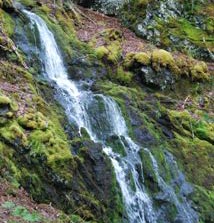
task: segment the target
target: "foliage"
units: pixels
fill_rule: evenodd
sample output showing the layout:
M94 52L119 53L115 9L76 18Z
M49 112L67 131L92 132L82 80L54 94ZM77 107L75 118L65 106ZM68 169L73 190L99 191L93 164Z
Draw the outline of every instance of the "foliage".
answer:
M132 81L133 75L131 72L123 71L125 70L121 67L118 67L116 71L116 72L111 74L111 73L108 75L110 80L116 81L117 82L121 84L122 85L130 85Z
M3 202L2 207L9 210L11 215L16 217L20 217L23 220L29 222L41 222L41 218L39 214L36 212L32 212L34 213L29 212L26 208L22 206L17 206L15 203L8 201L4 203Z

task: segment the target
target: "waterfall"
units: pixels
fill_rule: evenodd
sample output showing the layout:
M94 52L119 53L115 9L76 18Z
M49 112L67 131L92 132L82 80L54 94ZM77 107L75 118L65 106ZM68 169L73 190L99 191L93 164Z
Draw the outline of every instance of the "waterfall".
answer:
M112 98L99 94L93 94L93 92L83 90L74 82L69 79L66 69L63 63L62 57L52 32L48 28L46 24L40 17L33 13L25 10L22 11L29 17L32 25L37 27L39 33L41 45L41 51L44 58L44 74L46 78L56 84L58 91L64 102L62 104L64 107L67 115L71 121L76 123L79 129L84 128L87 130L92 140L96 142L102 143L104 152L108 155L112 162L118 183L121 189L124 203L128 217L130 223L154 223L158 222L157 215L151 199L146 190L143 183L144 181L142 173L142 163L138 152L141 148L129 137L127 127L124 119L119 107ZM109 146L108 140L112 136L117 136L121 145L124 150L124 155L121 154L115 151L113 146ZM166 184L159 174L157 163L153 156L150 154L154 170L159 180L159 184L165 189L174 190L170 186ZM174 191L170 195L176 196L172 200L180 209L184 211L183 206L179 202ZM181 223L196 223L191 217L187 216ZM185 215L188 215L188 210L186 210Z

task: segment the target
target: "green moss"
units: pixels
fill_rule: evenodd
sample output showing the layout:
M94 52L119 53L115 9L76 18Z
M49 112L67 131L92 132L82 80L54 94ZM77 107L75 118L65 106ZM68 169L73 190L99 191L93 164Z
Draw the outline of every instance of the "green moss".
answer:
M131 26L133 29L135 28L134 25L137 22L138 18L143 18L146 16L146 12L147 6L153 0L132 0L126 3L125 3L123 8L121 11L120 17L122 18L124 23L127 25Z
M104 62L108 62L111 66L111 64L117 65L117 64L120 60L122 56L122 50L121 45L122 39L122 35L121 31L114 29L106 29L100 34L103 39L104 43L103 45L95 49L95 53L98 59L102 59ZM96 35L93 40L89 43L92 47L96 46L96 40L97 42Z
M102 59L108 55L109 51L105 46L101 46L97 48L96 47L95 53L98 59Z
M151 159L149 153L142 149L140 152L140 155L143 167L143 175L144 175L146 179L145 184L146 182L146 187L150 189L149 190L154 192L154 193L158 191L158 182L156 174L153 167Z
M156 71L160 70L161 67L167 67L173 70L174 68L175 70L176 65L175 61L172 55L168 52L164 50L154 50L152 53L152 66Z
M12 122L5 126L5 127L0 129L0 136L5 140L13 144L15 142L19 144L24 145L26 146L28 142L27 139L26 135L23 130L18 124L17 122Z
M191 71L192 79L195 80L209 80L209 75L208 68L205 62L197 62L199 63L195 64Z
M125 208L123 204L122 195L120 190L119 189L118 183L117 181L115 172L114 172L112 164L111 163L112 173L112 181L111 198L110 203L113 204L113 208L112 210L110 209L108 210L108 214L110 221L110 222L115 223L122 223L123 221L122 216L126 215L125 214ZM115 211L112 211L113 210Z
M3 106L7 106L11 109L10 110L14 112L18 110L18 104L13 100L12 100L8 97L4 95L0 95L0 107Z
M101 46L96 49L95 52L96 55L98 59L105 59L109 62L115 64L118 62L121 56L121 48L119 42L115 41L116 42L113 42L109 45L105 47L106 46Z
M0 105L10 105L11 104L11 100L6 96L4 95L0 95Z
M21 173L20 171L15 164L15 163L13 160L14 154L14 150L2 142L2 139L0 142L0 176L1 176L13 183L15 185L19 185L17 181L18 180L21 178Z
M119 83L122 85L128 85L132 82L133 76L134 75L130 72L124 71L122 67L118 67L116 72L108 75L110 79Z
M48 15L49 14L51 13L51 9L47 6L43 4L40 8L41 11Z
M194 192L191 197L194 203L195 204L200 215L200 218L201 222L213 223L214 221L214 215L213 211L214 209L214 192L206 190L204 188L197 186L196 185Z
M14 33L15 27L15 23L11 16L7 13L4 11L0 9L0 16L3 27L3 29L10 38Z
M109 29L103 30L105 31L101 34L104 35L105 39L107 42L108 43L110 43L114 41L121 41L122 39L122 32L120 30L112 28L113 29Z
M179 22L182 29L189 40L197 45L204 47L208 47L212 48L213 47L212 43L214 39L212 36L210 36L202 30L200 29L199 29L193 25L188 21L184 19L181 19ZM206 43L204 43L204 40L206 40Z
M109 51L108 57L107 58L109 62L113 63L117 63L121 57L121 47L119 42L117 41L113 42L112 41L111 46L110 44L107 48Z
M7 118L12 118L14 114L11 112L9 112L5 115L7 115Z
M73 172L75 168L74 163L73 157L71 155L70 151L66 149L66 151L62 146L57 148L60 150L56 151L59 154L55 154L48 156L48 164L54 171L56 173L63 179L67 179L69 183L72 180ZM58 146L60 145L59 143Z
M28 7L32 7L31 8L36 6L36 1L32 0L18 0L19 2Z
M139 63L145 65L149 65L150 63L150 57L147 53L141 52L140 53L136 53L134 57L134 58L138 64Z
M138 7L146 7L148 5L149 1L150 0L140 0L136 1L138 3L136 3Z
M113 150L115 152L121 155L121 156L125 156L126 154L126 152L123 145L124 142L121 142L124 140L116 136L113 136L107 140L108 147L109 145Z
M18 118L18 121L20 125L27 129L40 129L44 130L47 129L48 125L49 124L47 120L43 115L42 113L38 112L36 113L28 113L24 114L24 116Z
M10 62L10 61L5 60L3 61L5 62L1 63L0 70L0 76L1 78L6 80L10 83L14 84L14 83L18 84L24 81L27 83L32 82L33 79L32 74L31 74L24 68L15 64Z
M147 53L141 52L139 53L129 53L127 54L125 59L124 62L124 66L127 68L131 67L135 64L144 65L146 66L150 64L151 60L150 61L150 57Z
M208 123L199 116L200 117L195 118L193 114L192 115L187 111L180 112L171 110L169 113L169 116L172 123L179 133L189 136L193 138L195 137L195 136L199 138L199 139L206 140L212 143L214 139L214 136L212 132L213 132L214 126L212 123Z
M190 180L192 182L199 185L203 186L208 189L212 189L212 179L210 179L210 176L212 176L214 172L212 165L213 162L210 157L210 154L213 154L212 147L212 145L207 142L206 141L195 138L191 141L186 137L182 137L176 134L175 147L180 148L180 151L176 151L178 157L182 163L184 167L187 174L187 176Z
M47 160L47 165L57 174L64 179L70 181L72 177L72 173L75 168L75 163L71 154L68 143L67 138L57 118L51 113L49 113L49 117L52 121L44 117L45 116L41 113L38 112L34 114L33 113L27 114L25 116L18 119L20 124L25 128L31 131L28 137L29 143L30 155L32 158L42 156Z

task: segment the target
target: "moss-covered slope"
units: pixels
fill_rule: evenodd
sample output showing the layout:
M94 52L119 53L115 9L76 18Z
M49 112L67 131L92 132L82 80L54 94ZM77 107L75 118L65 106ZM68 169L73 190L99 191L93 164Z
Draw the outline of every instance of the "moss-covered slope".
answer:
M29 54L29 60L26 59L27 55L20 51L12 40L18 41L19 37L17 36L20 24L27 21L21 13L15 9L8 13L7 8L4 4L1 13L2 18L1 22L2 28L1 39L5 39L5 45L1 45L0 54L1 52L0 84L1 88L0 95L0 175L18 187L23 186L37 202L51 202L60 209L71 215L70 221L68 220L61 222L77 222L84 221L73 215L80 215L85 221L102 222L118 222L122 213L120 194L116 187L117 186L112 168L110 162L102 151L101 145L94 143L87 138L81 138L75 127L69 124L62 109L54 98L55 96L54 90L41 80L39 73L39 61L32 63L34 54ZM72 46L79 48L84 52L86 47L78 43L73 37L67 34L73 32L71 26L61 14L65 11L58 10L55 19L46 17L48 7L44 5L34 5L36 9L46 20L52 29L57 33L58 41L63 41L65 50L64 54L69 61L72 55L71 50ZM105 171L105 175L101 174Z
M169 1L165 0L161 1L151 0L133 0L126 4L121 14L121 18L125 24L132 28L137 34L159 46L171 50L178 50L184 52L193 57L209 60L213 60L214 41L213 37L214 17L213 12L214 10L212 1Z
M169 183L173 183L174 176L171 167L165 158L168 151L174 155L180 168L185 174L188 181L193 184L194 190L185 192L188 199L193 201L192 207L199 213L201 222L208 223L214 222L213 209L214 195L213 175L214 177L213 150L214 141L213 134L213 76L204 62L195 60L177 52L172 54L164 50L148 45L144 48L124 53L124 43L127 39L122 30L118 30L111 27L100 33L96 33L85 43L79 42L75 30L84 25L84 20L91 20L85 16L66 1L64 5L47 3L22 0L22 4L40 15L47 23L49 27L54 33L62 51L69 74L74 79L92 80L91 90L109 95L114 98L121 108L123 114L126 119L130 134L142 147L147 147L157 160L163 178ZM85 221L100 222L123 222L125 218L121 197L111 164L110 160L103 154L101 145L93 143L82 129L82 138L74 125L69 124L62 108L57 102L54 86L49 86L41 75L41 62L36 54L39 43L29 27L27 18L15 10L9 1L0 1L1 30L0 35L0 89L0 175L18 187L23 186L37 202L50 202L71 216L70 220L62 220L62 222L82 222L77 215L81 216ZM176 215L175 207L168 202L157 198L160 189L148 154L142 149L141 154L145 179L145 185L157 208L161 206L171 211L166 217L172 222ZM142 17L131 12L128 17L129 24L134 24L140 18L144 18L145 12L141 9ZM137 1L132 7L144 9L150 1ZM115 149L121 154L124 154L117 142L112 140ZM31 48L21 44L26 40ZM181 184L176 184L179 195ZM176 24L182 22L190 24L186 21L176 20ZM168 45L162 45L172 47L171 41ZM204 30L209 37L209 31ZM190 38L191 43L197 43ZM23 50L18 50L17 46Z

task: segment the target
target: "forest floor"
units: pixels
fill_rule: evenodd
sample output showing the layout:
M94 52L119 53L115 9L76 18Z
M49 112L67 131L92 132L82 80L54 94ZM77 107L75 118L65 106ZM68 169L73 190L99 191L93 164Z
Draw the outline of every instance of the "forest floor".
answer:
M50 205L52 204L38 204L31 199L26 191L22 188L18 189L10 184L4 180L0 180L0 221L1 223L18 222L46 222L42 219L47 219L51 222L55 222L58 218L60 215L60 211L57 210Z
M134 32L127 28L123 26L118 18L108 16L93 10L87 9L79 6L79 10L81 11L82 16L81 20L81 24L76 26L77 34L78 38L82 41L87 43L96 39L96 47L100 46L105 45L104 37L102 35L104 31L109 29L113 29L117 30L122 33L122 50L123 56L130 52L148 52L153 50L157 47L147 41L143 39L138 37ZM214 75L214 63L207 63L210 73ZM188 56L179 52L173 52L174 56L184 57L184 59Z
M144 40L136 36L134 32L133 32L129 29L123 26L119 20L118 18L108 16L98 12L88 9L80 7L79 8L80 10L84 16L82 16L81 25L77 26L77 34L80 40L84 42L90 42L95 36L96 38L96 47L98 47L104 44L103 36L102 34L105 30L110 29L114 29L120 31L122 34L122 38L123 40L122 45L123 55L125 55L129 52L137 52L149 50L150 49L155 47Z

